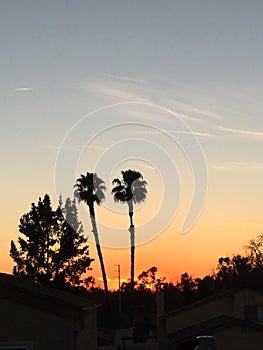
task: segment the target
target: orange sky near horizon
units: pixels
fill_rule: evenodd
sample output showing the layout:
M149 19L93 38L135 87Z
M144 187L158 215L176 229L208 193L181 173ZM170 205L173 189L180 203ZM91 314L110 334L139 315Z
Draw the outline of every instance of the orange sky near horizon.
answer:
M207 274L211 274L216 267L218 258L222 256L231 256L238 253L245 254L243 248L250 238L254 238L260 233L261 225L256 223L241 221L234 221L220 220L220 215L211 220L209 216L210 209L207 205L198 221L190 231L185 235L180 234L181 218L179 215L167 229L157 237L151 241L136 247L135 258L135 276L153 266L157 266L158 270L157 276L166 277L168 281L175 283L179 280L182 273L187 272L195 277L202 277ZM121 265L121 278L125 280L129 278L130 270L130 248L117 249L102 247L106 269L109 280L109 288L116 289L118 285L117 270L117 264ZM0 254L1 258L1 272L12 273L13 261L8 257L9 245L9 240L4 243L2 238L1 250ZM92 270L88 274L96 277L96 286L102 286L100 279L101 274L95 246L90 241L90 255L96 260L91 264ZM17 234L7 235L16 240ZM101 208L97 208L98 213ZM136 222L136 212L135 214L135 224ZM209 203L209 197L207 203Z

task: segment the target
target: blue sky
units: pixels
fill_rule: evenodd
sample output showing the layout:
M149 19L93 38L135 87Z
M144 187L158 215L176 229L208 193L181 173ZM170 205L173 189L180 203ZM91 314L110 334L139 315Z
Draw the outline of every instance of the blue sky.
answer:
M260 232L262 199L262 158L263 124L262 114L263 74L262 70L263 48L262 1L208 1L204 0L180 1L113 1L109 2L87 1L29 1L1 0L0 5L1 78L0 83L1 96L0 113L2 126L0 132L2 174L1 209L3 217L0 242L3 257L7 259L10 239L17 237L17 225L19 217L29 209L30 203L47 192L55 199L54 176L57 154L64 137L79 120L96 109L110 104L128 102L144 102L159 105L171 110L190 126L202 146L208 165L208 199L204 215L199 219L204 223L195 230L204 232L219 231L228 238L232 231L239 234L231 243L219 246L223 255L246 243L247 239ZM140 119L149 122L149 118L160 127L172 131L174 120L170 126L163 121L169 116L161 115L151 109L142 108ZM100 126L99 121L105 118L114 118L110 111L108 115L95 116L90 125ZM237 223L246 227L246 231L237 231ZM220 241L218 232L210 243ZM127 121L132 112L127 109ZM215 251L208 264L219 252Z

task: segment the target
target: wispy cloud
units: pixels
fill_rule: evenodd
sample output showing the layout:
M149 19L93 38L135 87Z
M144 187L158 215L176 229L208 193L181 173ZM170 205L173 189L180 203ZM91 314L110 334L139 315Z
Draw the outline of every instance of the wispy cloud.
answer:
M149 104L149 108L147 112L145 109L146 108L133 110L129 110L129 114L141 121L151 121L158 122L161 129L168 133L173 133L190 135L194 135L198 137L209 138L215 137L219 134L215 126L211 127L211 123L203 120L201 125L193 127L195 129L199 129L198 131L190 130L177 130L180 129L189 129L191 124L186 122L187 119L192 121L196 119L178 112L178 111L165 106L159 105L158 104L148 100L145 105ZM140 132L143 134L158 134L158 130L147 130ZM173 127L175 129L169 129ZM153 107L150 109L151 105Z
M211 133L199 132L194 131L174 130L165 130L161 131L157 130L144 130L146 131L142 131L139 133L146 135L156 135L165 133L172 134L170 133L175 134L192 135L199 137L210 138L215 137L216 135Z
M91 144L87 144L89 145L85 146L86 148L95 150L99 150L104 151L108 149L107 147L97 145Z
M31 87L19 87L14 89L16 90L14 91L19 92L26 92L31 91L34 89Z
M143 83L138 79L131 77L115 76L111 76L112 80L92 80L75 84L84 91L91 93L100 94L106 98L110 98L112 102L135 102L148 104L157 107L157 106L161 107L154 112L156 113L148 113L144 110L130 112L135 113L137 118L143 120L160 120L164 123L173 121L171 115L175 116L186 122L194 122L200 123L205 130L201 130L197 136L206 137L208 136L207 128L211 128L215 129L218 126L212 125L215 120L221 120L222 118L208 110L191 105L184 102L181 102L172 98L168 98L162 94L158 94L157 89L151 89L146 86L136 86L132 83Z
M248 162L228 161L225 162L221 161L214 160L209 162L209 167L216 170L221 171L240 172L244 173L251 172L256 172L263 171L263 163L257 162Z
M124 76L110 75L109 74L109 78L116 80L117 80L130 83L144 83L144 81L133 77Z
M106 147L93 144L81 145L82 144L77 144L66 148L67 150L76 151L83 151L86 149L98 150L103 151L107 150L108 148ZM40 146L46 149L48 149L58 151L61 149L62 149L63 145L59 145L44 143L43 142Z
M184 131L170 130L165 131L169 133L179 134L192 135L200 137L209 138L215 137L216 135L211 133L205 132L189 131Z
M241 129L229 128L221 126L219 126L219 130L222 131L238 135L248 136L257 137L263 137L263 131L247 130Z
M118 101L121 100L126 102L130 101L139 102L147 102L152 103L148 99L141 96L141 95L134 92L123 89L116 88L110 87L103 87L101 86L97 91L105 95L116 98Z
M92 80L90 81L74 84L84 91L86 91L89 93L93 93L102 95L106 97L112 98L117 102L151 102L140 94L133 91L129 86L128 82L124 83L118 83L116 82L114 83L111 81Z
M143 167L147 169L154 170L155 170L155 167L147 164L140 164L140 167Z
M177 109L183 110L184 112L184 114L188 115L188 114L200 117L203 120L204 117L207 117L211 119L221 120L223 118L217 114L214 113L203 108L201 108L194 106L190 104L185 103L178 101L175 100L174 103L174 107Z
M39 145L43 148L57 151L61 150L63 146L59 145L52 144L46 143L42 143ZM71 147L67 147L66 149L72 151L80 151L86 147L87 146L81 145L75 145Z
M200 223L208 224L213 225L222 225L236 227L263 227L263 223L245 222L236 222L218 221L200 221Z

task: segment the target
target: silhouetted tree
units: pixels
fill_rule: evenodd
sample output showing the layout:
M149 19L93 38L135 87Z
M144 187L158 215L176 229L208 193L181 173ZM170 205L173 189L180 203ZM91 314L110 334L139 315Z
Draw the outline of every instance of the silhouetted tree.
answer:
M192 276L191 276L186 272L181 275L181 279L180 281L176 286L182 294L183 298L183 303L186 304L190 303L190 302L194 301L197 287L196 281L194 280Z
M228 257L220 257L218 260L216 279L220 284L221 285L223 290L229 289L233 282L234 271L234 267L230 258Z
M248 253L249 259L252 265L257 268L262 268L263 266L263 250L262 252L263 246L263 234L259 234L255 239L251 239L247 245L246 244L245 248Z
M93 276L89 276L84 280L84 284L87 290L91 292L95 290L95 286L96 282L95 278Z
M143 272L138 276L138 280L136 284L136 289L139 291L149 291L154 292L159 291L163 289L167 286L166 278L164 277L157 277L157 268L158 267L154 266Z
M203 278L196 278L195 281L197 288L198 299L199 298L201 298L209 296L214 294L217 292L216 289L215 277L213 276L208 275Z
M121 172L122 176L122 179L115 178L112 183L114 186L112 190L113 197L116 202L127 203L129 212L130 224L129 231L130 235L131 249L131 281L130 283L132 292L134 289L134 272L135 250L135 230L133 220L134 204L143 202L146 198L147 194L147 190L146 188L147 182L143 178L142 174L137 171L129 169Z
M78 201L82 201L87 204L89 209L90 217L92 228L92 230L95 240L97 252L99 258L101 269L105 292L108 293L108 287L105 267L101 248L99 238L95 215L95 210L94 203L100 205L102 200L105 198L104 191L105 193L106 188L103 180L98 177L96 173L91 173L87 172L85 176L81 174L81 177L77 179L77 181L74 187L76 187L75 194L78 200Z
M227 257L223 257L219 258L218 262L216 278L217 287L220 290L226 290L231 288L242 287L249 287L251 277L250 273L252 270L252 266L250 262L248 257L245 257L240 255L236 255L231 258Z
M50 197L46 194L43 199L40 198L37 204L32 203L31 210L20 218L19 232L24 235L18 238L19 249L12 240L11 242L10 255L17 265L14 272L20 276L29 278L35 281L46 283L52 282L57 285L62 286L69 282L74 285L78 285L82 282L81 275L86 271L93 259L89 258L89 248L87 244L87 240L83 235L83 229L81 224L78 220L77 209L74 201L67 199L64 206L59 207L55 210L52 209L51 204ZM73 226L69 225L67 218L71 218L70 222L74 222Z

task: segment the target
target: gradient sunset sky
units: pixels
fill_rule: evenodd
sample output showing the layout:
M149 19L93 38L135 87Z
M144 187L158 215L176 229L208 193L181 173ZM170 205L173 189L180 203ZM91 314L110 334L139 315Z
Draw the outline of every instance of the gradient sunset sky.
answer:
M114 281L117 276L116 264L120 264L123 279L129 276L128 219L126 206L114 205L111 195L111 179L119 175L122 169L133 168L142 172L148 183L149 198L135 213L136 237L139 244L136 250L136 275L155 264L160 274L175 282L184 271L197 277L212 272L219 257L241 252L244 245L262 231L263 185L263 68L263 26L262 22L263 2L242 0L212 1L208 0L134 1L58 1L2 0L0 4L1 76L0 83L1 95L1 199L0 268L2 272L11 272L13 263L9 256L10 239L17 240L19 218L30 209L30 205L46 193L51 195L53 206L57 205L57 194L61 191L66 196L72 189L71 179L87 171L96 171L105 181L108 189L105 204L96 209L102 241L107 246L103 249L108 276ZM180 231L194 192L199 193L207 184L207 195L203 210L194 226L184 235ZM91 241L89 250L94 259L92 275L98 278L100 273L95 249ZM79 208L86 235L91 236L87 211ZM192 142L188 152L189 160L180 143L187 145ZM208 180L202 177L201 168L207 166ZM194 186L195 174L199 170L200 176Z

